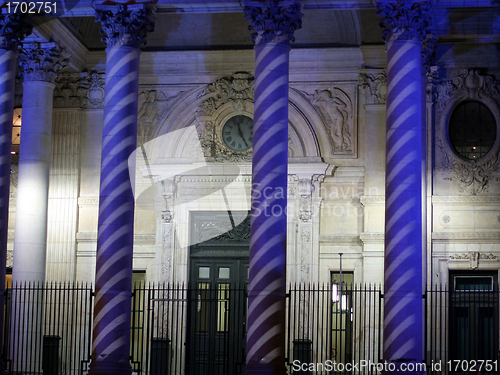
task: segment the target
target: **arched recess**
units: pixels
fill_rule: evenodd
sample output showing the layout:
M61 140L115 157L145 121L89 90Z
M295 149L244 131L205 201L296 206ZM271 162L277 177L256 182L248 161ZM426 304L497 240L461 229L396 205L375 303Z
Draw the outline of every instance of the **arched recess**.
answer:
M206 123L200 115L200 109L206 100L204 89L198 89L186 93L169 112L159 119L155 135L155 139L172 133L172 138L168 143L171 147L165 147L161 150L161 154L157 154L155 160L161 163L163 158L192 158L194 140L192 131L178 131L187 127L195 126L198 135L203 135L206 130ZM292 89L289 93L289 157L301 157L316 158L328 155L331 148L330 136L322 124L322 120L313 106L298 92ZM215 128L220 127L227 118L231 117L231 109L233 105L221 105L221 109L214 115ZM245 108L238 110L232 109L235 114L245 114L252 117L253 102Z
M294 150L293 157L323 157L329 154L332 147L330 140L330 136L323 125L323 121L316 110L304 96L298 91L294 89L290 89L289 94L289 122L291 127L300 141L300 147L295 146Z

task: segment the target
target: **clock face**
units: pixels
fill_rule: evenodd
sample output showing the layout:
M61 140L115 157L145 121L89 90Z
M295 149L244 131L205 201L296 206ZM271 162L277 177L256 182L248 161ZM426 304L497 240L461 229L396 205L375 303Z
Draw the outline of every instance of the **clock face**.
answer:
M222 138L225 144L231 149L235 151L246 151L252 147L253 139L253 121L250 117L242 115L238 115L229 119L224 126L222 130Z

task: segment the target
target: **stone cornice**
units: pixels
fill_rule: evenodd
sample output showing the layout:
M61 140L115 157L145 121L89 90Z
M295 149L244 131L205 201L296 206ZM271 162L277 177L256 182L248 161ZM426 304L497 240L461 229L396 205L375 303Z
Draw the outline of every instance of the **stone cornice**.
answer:
M376 205L381 205L385 204L385 196L361 196L360 199L360 203L364 206L378 204Z
M433 242L456 243L500 243L500 232L493 232L436 232L432 233L432 238Z
M454 204L465 204L469 203L488 204L500 204L500 196L480 196L475 195L471 196L432 196L432 204L447 204L445 205Z
M365 244L383 244L384 242L384 237L385 237L384 233L361 233L359 237L361 241Z
M360 245L360 237L356 235L320 235L320 237L319 242L324 245Z
M251 34L252 41L256 44L267 43L271 42L276 43L294 41L294 31L301 28L302 24L301 19L303 15L301 12L302 4L294 1L276 1L268 0L264 2L247 2L244 11L245 19L249 20L250 24L249 29L256 32Z

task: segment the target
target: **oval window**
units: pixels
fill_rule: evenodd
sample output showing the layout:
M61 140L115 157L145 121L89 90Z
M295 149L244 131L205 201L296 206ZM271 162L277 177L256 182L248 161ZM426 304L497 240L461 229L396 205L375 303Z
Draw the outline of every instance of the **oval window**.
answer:
M460 156L470 160L476 160L486 155L494 145L496 137L496 122L492 113L486 105L477 101L465 101L456 107L451 116L449 124L449 136L452 147Z

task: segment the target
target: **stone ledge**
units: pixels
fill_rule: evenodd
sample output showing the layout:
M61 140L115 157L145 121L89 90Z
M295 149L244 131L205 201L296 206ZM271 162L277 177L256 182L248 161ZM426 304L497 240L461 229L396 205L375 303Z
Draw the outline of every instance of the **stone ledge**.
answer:
M462 243L500 243L500 232L433 232L432 235L432 241L445 243L449 242Z

